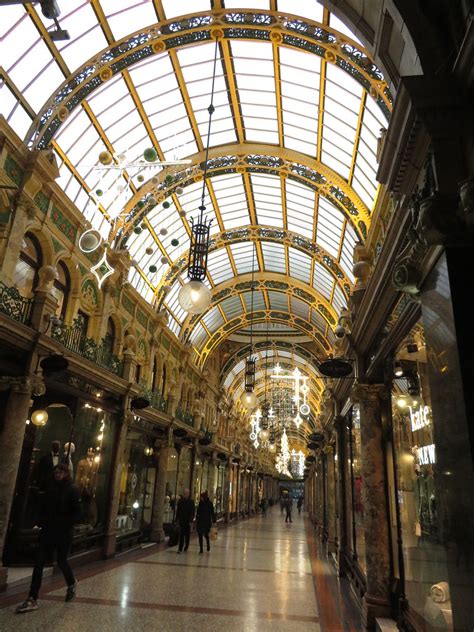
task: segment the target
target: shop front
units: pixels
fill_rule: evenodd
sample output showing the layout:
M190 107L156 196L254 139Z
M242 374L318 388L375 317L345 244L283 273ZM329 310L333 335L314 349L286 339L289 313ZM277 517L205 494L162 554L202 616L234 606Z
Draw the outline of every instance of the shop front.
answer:
M157 473L156 442L162 435L154 424L136 416L127 431L125 446L120 464L120 489L118 513L116 518L117 540L120 549L127 540L149 538L151 528L155 483Z
M420 321L396 351L392 395L392 417L394 460L394 473L398 502L397 512L401 560L399 571L406 608L404 615L407 624L418 630L461 630L453 621L454 608L465 609L461 594L467 598L466 586L472 586L472 571L473 525L470 521L464 486L457 486L456 479L459 474L456 456L447 452L450 441L444 434L447 429L434 410L432 387L430 380L429 351L424 341L424 331ZM446 391L444 396L449 399L450 393ZM472 502L472 487L470 497Z
M79 489L81 498L82 516L81 522L75 526L72 554L100 547L108 519L107 511L110 492L111 470L115 447L119 414L119 402L96 387L82 382L71 376L67 378L68 384L47 383L46 395L35 399L27 421L4 555L4 565L30 565L34 559L38 541L38 515L42 497L52 480L54 466L61 462L67 464L72 478Z

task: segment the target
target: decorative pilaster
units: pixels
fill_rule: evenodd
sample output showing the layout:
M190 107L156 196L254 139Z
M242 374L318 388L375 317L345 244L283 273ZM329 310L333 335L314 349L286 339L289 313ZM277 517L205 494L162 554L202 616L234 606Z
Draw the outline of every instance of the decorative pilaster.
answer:
M345 443L344 439L345 429L345 422L344 417L338 415L334 419L334 427L336 431L336 449L338 457L337 465L338 469L338 492L337 496L338 502L337 513L338 517L337 524L338 556L338 573L340 577L345 575L345 569L347 549L347 516L346 493L345 481L347 464Z
M111 467L112 477L111 493L108 504L109 510L107 520L104 544L104 553L105 557L113 557L115 553L117 528L116 522L118 511L120 495L121 465L123 460L126 444L128 428L133 419L133 415L128 411L123 413L120 424L116 445L116 449Z
M169 429L168 434L168 442L160 450L154 490L152 518L151 531L151 539L157 542L162 542L165 536L163 528L163 519L165 506L166 486L166 475L169 456L173 448L172 443L172 433Z
M54 280L57 278L57 270L54 266L45 265L39 271L39 282L38 286L34 291L34 298L31 315L31 324L33 328L42 333L47 330L50 319L54 316L58 303L52 292Z
M20 458L22 449L32 390L35 384L34 380L26 377L10 379L10 392L2 420L0 424L0 462L2 466L2 477L0 483L0 552L3 552L18 471ZM6 589L8 569L0 566L0 591ZM4 385L0 381L0 386Z
M217 459L216 452L213 452L212 456L209 463L209 474L207 484L207 489L211 502L215 503L215 494L217 482L216 478L217 470L216 463Z
M376 617L390 616L390 585L391 581L388 503L386 496L386 476L384 458L384 446L382 432L382 410L384 403L389 401L387 387L382 384L355 384L352 391L352 401L360 404L361 453L362 459L362 492L364 512L365 544L367 589L364 599L363 618L363 630L374 630Z
M328 553L336 553L336 548L337 535L336 526L336 495L334 470L335 466L334 459L334 446L330 444L323 448L326 456L326 480L327 526L327 549Z

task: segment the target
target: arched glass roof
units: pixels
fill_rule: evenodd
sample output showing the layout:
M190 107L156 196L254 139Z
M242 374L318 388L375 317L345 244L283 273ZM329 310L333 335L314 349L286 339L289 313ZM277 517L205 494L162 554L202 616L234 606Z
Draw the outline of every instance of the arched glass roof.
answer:
M141 158L145 149L155 147L161 160L191 159L190 175L198 168L207 140L222 168L210 172L206 185L206 207L213 221L211 235L222 240L209 257L208 284L213 289L251 271L253 260L256 271L297 280L321 295L336 315L346 304L352 278L352 249L357 240L364 240L377 195L376 166L378 129L387 125L390 98L382 76L351 32L316 1L296 0L179 0L71 0L61 1L61 27L69 30L71 41L54 42L47 32L51 25L36 5L0 7L3 36L0 111L24 141L54 148L61 169L58 184L83 213L87 221L107 238L114 218L140 194L142 185L126 171L106 174L94 169L99 153L105 149L116 155L125 153L128 163ZM189 217L197 214L202 184L190 178L181 194L171 193L167 209L158 204L143 219L145 230L128 236L127 247L136 263L129 281L151 303L163 300L159 293L171 265L185 256L189 245ZM170 315L169 327L178 335L185 333L198 352L217 329L250 310L247 293L218 302L190 329L176 298L186 276L177 274L163 303ZM255 296L254 310L286 312L310 323L330 341L330 327L319 311L295 296L288 297L265 288ZM219 40L213 123L209 140L206 136L215 44L209 37L209 25L221 23L224 36ZM258 238L254 233L239 241L230 235L244 227L266 227L283 238ZM49 126L61 103L67 105L67 119ZM102 81L100 71L107 66L113 70L111 79ZM166 47L146 48L155 37L166 42ZM95 192L100 187L105 193L99 200ZM310 256L309 249L318 249L318 256Z

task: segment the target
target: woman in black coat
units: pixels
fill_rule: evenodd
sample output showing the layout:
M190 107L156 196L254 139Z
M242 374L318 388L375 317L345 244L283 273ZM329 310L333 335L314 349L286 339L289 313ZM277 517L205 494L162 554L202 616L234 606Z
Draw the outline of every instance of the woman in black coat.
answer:
M209 533L213 524L215 523L215 514L213 505L208 496L207 490L206 492L201 493L196 515L196 525L198 534L200 550L199 553L203 553L203 536L205 537L207 545L207 551L210 551L210 544Z

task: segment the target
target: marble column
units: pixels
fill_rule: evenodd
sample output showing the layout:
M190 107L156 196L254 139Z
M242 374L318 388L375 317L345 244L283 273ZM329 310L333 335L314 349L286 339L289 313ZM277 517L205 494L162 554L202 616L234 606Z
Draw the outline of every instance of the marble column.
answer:
M337 511L338 518L337 522L338 560L338 572L339 576L344 576L346 571L346 566L347 544L348 540L347 535L347 522L346 491L345 482L347 461L346 454L346 448L344 439L345 431L345 421L343 416L336 416L333 421L336 432L336 448L338 459L337 463L338 471L338 487L337 500L338 504Z
M134 416L129 412L124 412L121 418L116 443L116 448L113 460L111 466L112 480L110 496L108 503L109 509L107 519L104 542L104 555L106 558L113 557L115 553L117 532L116 521L118 512L120 496L120 487L123 459L126 446L128 428Z
M352 391L352 402L360 404L360 418L362 473L362 496L363 500L367 589L364 598L362 617L363 630L375 630L375 617L389 617L391 610L390 599L391 570L390 557L390 544L387 490L382 423L383 407L390 404L389 394L384 384L356 384Z
M23 443L26 423L30 406L30 401L33 384L29 378L23 377L11 379L10 386L10 391L0 428L0 462L2 466L2 477L0 481L0 551L3 552L9 521ZM6 589L8 569L0 565L0 591Z
M173 448L168 445L163 445L160 450L154 490L153 506L151 530L151 540L161 543L164 539L163 521L165 505L166 485L166 476L168 460L170 453Z
M218 472L217 463L217 459L215 451L209 459L209 472L207 484L207 488L210 499L215 505L215 494L217 483L217 470Z
M327 549L328 553L336 553L336 548L337 535L336 528L336 497L334 464L334 449L332 445L329 445L325 447L326 459L327 495L326 493L327 503Z

